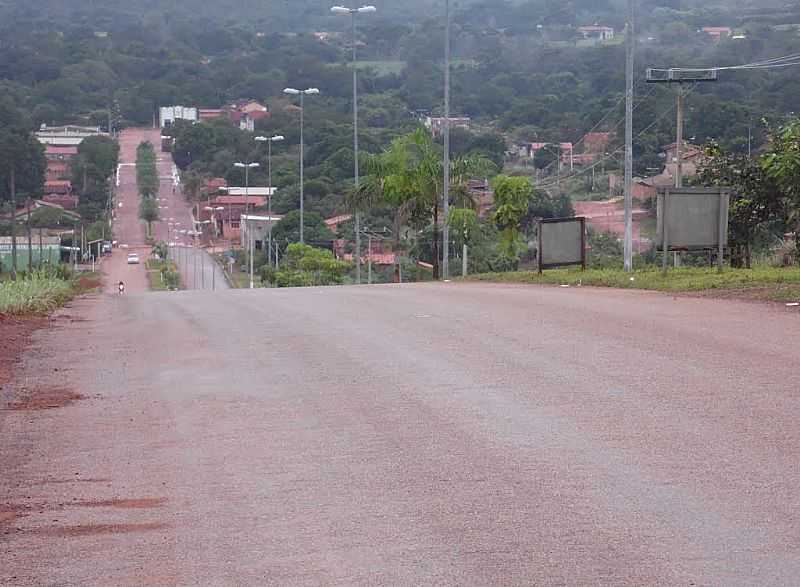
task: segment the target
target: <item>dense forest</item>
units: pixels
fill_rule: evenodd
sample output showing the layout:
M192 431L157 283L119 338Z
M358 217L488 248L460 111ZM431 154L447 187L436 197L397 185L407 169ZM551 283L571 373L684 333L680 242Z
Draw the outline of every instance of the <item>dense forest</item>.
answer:
M0 87L9 111L22 112L15 127L83 123L117 128L153 123L158 106L176 103L216 109L239 97L259 100L271 110L271 117L259 123L259 132L279 132L288 138L274 158L279 213L297 208L297 114L282 91L285 86L319 88L321 93L306 103L308 209L324 216L341 212L353 170L349 20L330 13L330 2L230 0L213 3L168 0L90 1L0 1ZM502 169L506 150L516 142L577 142L590 130L615 132L603 169L620 168L624 93L624 0L524 1L478 0L452 3L453 115L472 117L471 131L453 131L455 155L479 154ZM636 56L635 173L643 176L663 165L663 146L675 140L674 89L644 83L646 67L737 65L800 52L800 3L757 1L640 0L636 4ZM394 139L415 130L423 113L442 113L443 1L416 0L408 2L376 2L377 13L358 16L358 36L363 150L378 154ZM721 71L719 82L688 88L686 136L699 145L711 142L734 155L758 150L767 138L767 129L777 127L800 108L800 79L793 68ZM187 171L238 179L230 163L241 158L264 159L263 151L248 135L223 124L204 124L180 134L175 157ZM577 27L598 23L615 29L615 38L602 42L586 42ZM728 27L733 34L718 39L702 31L703 27Z

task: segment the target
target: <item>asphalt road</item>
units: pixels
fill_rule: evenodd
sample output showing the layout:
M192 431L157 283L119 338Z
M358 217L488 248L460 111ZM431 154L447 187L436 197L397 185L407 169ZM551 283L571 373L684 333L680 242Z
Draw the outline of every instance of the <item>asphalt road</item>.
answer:
M140 197L137 186L135 164L137 146L146 140L153 144L157 154L157 165L160 181L158 200L160 220L152 224L155 241L173 242L187 245L192 243L192 238L180 234L180 230L193 230L191 208L183 196L180 186L175 184L173 180L175 169L170 155L160 152L160 129L132 128L122 132L119 139L121 151L120 155L119 184L116 188L115 204L114 237L122 247L114 250L111 257L104 260L102 269L106 276L106 288L109 293L114 293L120 280L125 282L128 294L148 291L145 263L150 254L150 247L146 245L145 225L139 218ZM127 254L134 251L139 253L141 260L140 265L127 265ZM199 279L196 287L191 279L184 275L183 286L188 289L201 289ZM170 223L174 225L171 230Z
M66 387L86 398L54 410L0 412L0 502L7 512L0 519L0 585L796 585L800 570L800 348L795 343L800 317L795 309L636 292L486 285L432 284L105 296L78 302L54 330L37 334L38 352L28 352L16 392Z

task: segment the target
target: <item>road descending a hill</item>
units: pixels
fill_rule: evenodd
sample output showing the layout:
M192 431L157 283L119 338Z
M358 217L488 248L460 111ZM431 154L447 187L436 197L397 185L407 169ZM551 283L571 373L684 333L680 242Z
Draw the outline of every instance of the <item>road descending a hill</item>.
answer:
M800 575L800 349L795 343L800 319L795 308L673 297L653 293L475 284L422 285L149 293L81 299L51 329L38 332L0 420L0 585L792 585Z

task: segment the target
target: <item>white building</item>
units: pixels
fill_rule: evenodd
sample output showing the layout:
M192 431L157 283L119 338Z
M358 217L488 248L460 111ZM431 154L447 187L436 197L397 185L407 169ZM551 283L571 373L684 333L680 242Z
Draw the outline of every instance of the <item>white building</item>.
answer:
M282 216L274 215L270 216L266 215L241 214L241 220L240 243L242 247L246 249L249 235L252 235L254 251L259 251L266 250L270 227L273 226L282 219Z
M199 113L198 109L194 107L178 106L168 106L159 108L159 118L161 129L172 125L177 120L185 120L195 122L199 120Z
M70 125L52 127L42 124L39 131L35 132L37 138L42 144L49 145L67 147L76 147L87 137L100 135L107 136L107 133L101 132L100 127L93 127Z
M439 136L443 131L446 119L443 117L431 117L429 116L425 118L424 123L425 127L430 131L433 136ZM468 130L470 127L471 119L468 117L449 117L449 125L450 129L459 128Z
M596 25L579 27L578 31L583 35L584 39L600 41L609 41L614 39L615 33L614 29L612 27Z

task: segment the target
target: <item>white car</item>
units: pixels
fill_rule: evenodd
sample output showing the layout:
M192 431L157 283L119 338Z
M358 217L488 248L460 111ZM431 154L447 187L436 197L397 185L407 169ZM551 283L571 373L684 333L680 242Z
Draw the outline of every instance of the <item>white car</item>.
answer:
M137 253L129 253L127 257L127 263L130 264L138 264L141 262Z

